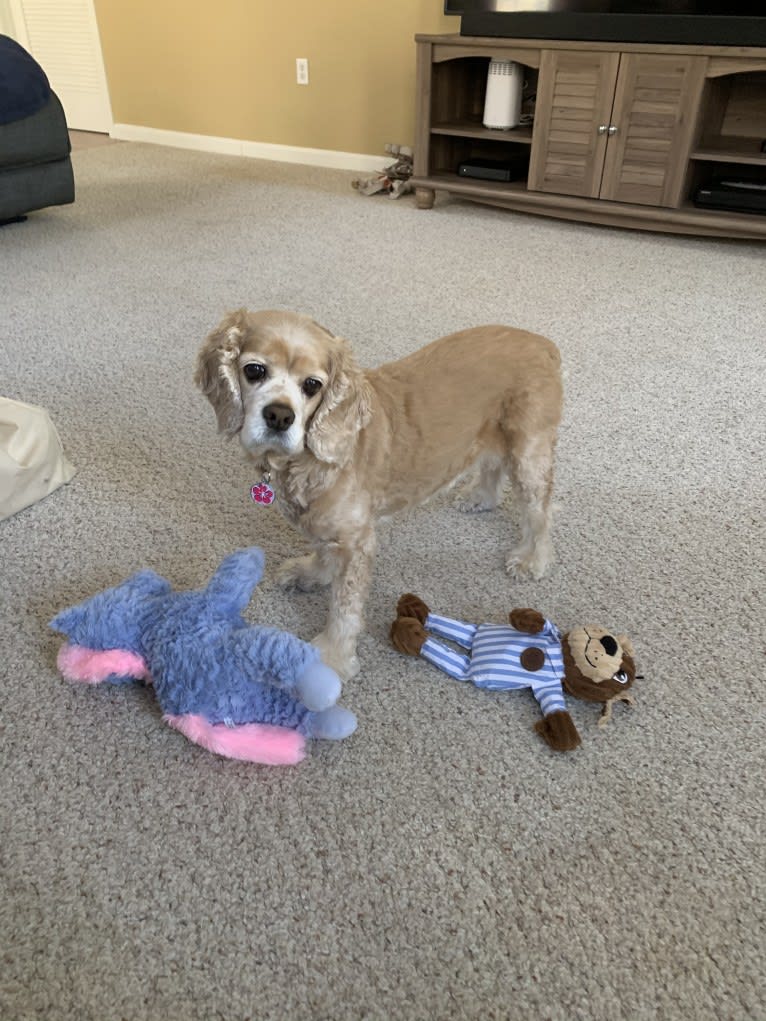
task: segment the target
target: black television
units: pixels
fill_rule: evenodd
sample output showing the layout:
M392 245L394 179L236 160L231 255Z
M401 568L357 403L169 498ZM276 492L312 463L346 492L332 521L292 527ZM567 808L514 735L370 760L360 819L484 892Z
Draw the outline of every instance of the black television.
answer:
M766 46L766 0L444 0L444 14L461 16L461 34L468 36L498 36L505 37L705 45Z

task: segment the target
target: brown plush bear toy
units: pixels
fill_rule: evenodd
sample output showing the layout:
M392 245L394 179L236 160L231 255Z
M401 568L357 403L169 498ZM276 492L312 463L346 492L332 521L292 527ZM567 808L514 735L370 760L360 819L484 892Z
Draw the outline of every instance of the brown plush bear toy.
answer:
M578 627L562 635L556 626L533 609L514 609L509 616L510 626L489 624L475 625L434 614L419 597L406 593L397 603L397 617L391 627L391 642L402 653L422 656L452 676L490 690L515 690L530 688L537 699L544 716L534 728L554 750L569 751L582 742L564 702L564 692L577 698L605 704L598 726L604 725L611 717L614 701L622 701L634 706L633 696L628 692L636 677L632 644L626 635L615 635L599 626ZM436 637L448 640L465 649L466 653L438 641Z

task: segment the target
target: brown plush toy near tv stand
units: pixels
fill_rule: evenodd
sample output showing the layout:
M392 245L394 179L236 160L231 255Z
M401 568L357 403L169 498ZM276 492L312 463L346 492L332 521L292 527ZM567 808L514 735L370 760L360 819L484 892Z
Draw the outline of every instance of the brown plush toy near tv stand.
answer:
M557 627L533 609L513 609L509 616L510 626L489 624L475 625L434 614L420 598L407 593L398 600L396 619L391 626L390 637L395 648L405 654L422 656L458 680L469 680L479 687L495 690L517 690L530 687L539 703L544 716L534 727L553 750L571 751L582 742L564 702L564 693L586 701L600 702L605 705L598 726L606 724L611 717L614 702L623 701L633 706L635 701L628 691L636 677L632 644L625 634L615 635L601 627L589 625L575 628L562 635ZM463 653L437 640L435 636L457 644L468 652Z

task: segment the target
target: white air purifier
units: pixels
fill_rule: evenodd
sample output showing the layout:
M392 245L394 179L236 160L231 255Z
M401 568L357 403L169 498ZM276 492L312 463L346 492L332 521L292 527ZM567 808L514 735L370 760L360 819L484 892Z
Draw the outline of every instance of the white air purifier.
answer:
M507 130L520 124L523 81L522 67L514 61L491 59L488 70L483 123L485 127L492 129Z

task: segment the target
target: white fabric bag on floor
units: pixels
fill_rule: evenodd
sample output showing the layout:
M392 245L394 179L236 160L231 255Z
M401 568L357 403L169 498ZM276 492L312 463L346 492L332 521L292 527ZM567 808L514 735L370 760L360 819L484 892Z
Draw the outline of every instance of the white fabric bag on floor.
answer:
M45 409L0 397L0 521L43 498L65 483L69 482L75 473L75 469L65 457L59 436L54 425Z

